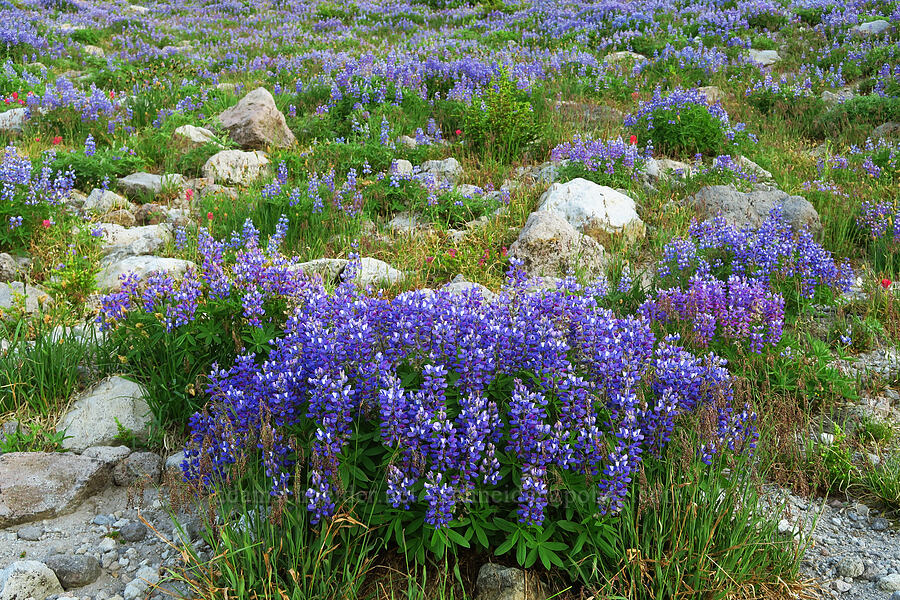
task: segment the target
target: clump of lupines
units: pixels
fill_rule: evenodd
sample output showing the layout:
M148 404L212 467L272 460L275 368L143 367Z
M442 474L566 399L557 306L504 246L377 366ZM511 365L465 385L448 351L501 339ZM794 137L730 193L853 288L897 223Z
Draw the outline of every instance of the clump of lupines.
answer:
M652 156L652 147L647 147L643 150L639 149L636 144L624 141L621 137L610 140L597 140L576 135L571 142L565 142L555 147L550 154L553 161L569 160L582 163L588 171L601 171L609 175L613 175L618 171L624 171L626 175L633 176L644 160Z
M709 103L706 94L695 88L684 89L678 88L664 94L660 89L655 90L651 101L641 101L637 111L626 116L624 122L626 127L634 128L643 140L652 140L655 147L664 151L685 151L716 154L739 141L739 135L743 135L746 140L757 141L754 135L745 132L746 126L742 123L732 123L725 109L718 103Z
M660 290L655 297L641 306L640 312L652 320L664 323L686 324L689 328L690 340L701 346L707 346L717 335L721 340L745 345L753 352L760 353L764 347L777 345L782 335L785 302L782 296L771 291L761 282L734 275L724 282L714 278L695 275L690 281L686 289L676 287Z
M666 245L657 268L657 275L664 280L673 278L684 286L695 273L708 278L711 274L724 281L733 274L761 283L771 290L777 282L789 279L798 281L801 296L811 299L817 290L827 288L837 291L848 291L853 280L853 271L848 262L836 262L831 253L816 242L807 228L796 232L784 218L782 208L776 207L760 227L729 225L723 216L703 221L694 221L690 226L688 239L675 240Z
M719 430L699 451L705 460L722 449L747 450L755 444L754 414L733 408L729 374L722 361L711 354L700 359L679 346L675 337L657 340L645 318L617 316L597 303L607 288L605 282L583 287L567 279L555 291L528 292L529 280L514 269L505 290L490 304L475 290L457 296L447 291L413 291L392 299L368 296L348 279L332 293L307 281L281 338L274 341L268 357L260 362L247 355L211 374L209 409L191 418L191 440L183 467L188 480L211 481L256 448L276 494L302 494L314 520L330 517L341 498L340 464L350 445L372 444L390 457L382 472L387 487L386 502L399 508L424 503L427 522L439 528L448 524L478 489L510 489L512 482L502 474L507 466L519 471L521 484L517 491L520 522L540 525L549 494L557 485L551 471L566 470L581 474L596 495L601 513L619 509L644 452L660 452L671 436L677 415L708 409L719 415ZM375 436L360 437L359 429L376 424ZM296 464L297 452L308 458Z
M198 248L202 261L200 270L190 268L183 277L177 278L166 272L152 273L143 282L133 274L122 275L120 288L102 298L97 320L105 330L113 327L131 312L137 310L160 315L167 330L172 330L192 322L203 312L202 307L210 303L234 301L238 303L243 316L251 327L263 327L264 320L281 319L281 312L268 310L272 302L290 299L303 287L294 261L280 253L279 246L287 229L287 220L282 216L274 233L264 248L260 243L259 234L251 222L246 222L242 233L235 232L230 242L222 242L213 238L205 227L198 231Z

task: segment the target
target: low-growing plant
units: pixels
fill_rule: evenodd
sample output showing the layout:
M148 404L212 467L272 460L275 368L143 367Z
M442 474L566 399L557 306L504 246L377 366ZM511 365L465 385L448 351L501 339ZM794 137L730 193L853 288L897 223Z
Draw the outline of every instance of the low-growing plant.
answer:
M24 431L20 424L15 430L0 437L0 454L12 452L64 452L63 442L66 438L65 432L48 429L40 423L31 422Z
M250 221L227 243L216 241L204 227L198 233L199 269L190 269L179 279L166 272L153 273L144 283L133 273L122 276L119 290L103 296L98 320L107 332L108 344L114 356L120 357L113 368L122 369L121 361L128 373L147 387L149 405L159 425L180 427L205 403L204 382L213 365L227 365L245 351L264 356L270 351L269 341L277 336L286 318L285 313L302 280L290 268L293 264L278 252L288 224L284 220L265 248L260 245L259 233Z
M732 124L726 111L718 104L709 104L706 95L696 89L675 89L664 96L660 90L655 91L652 99L648 102L641 102L637 111L626 116L624 124L635 132L641 145L652 146L653 150L675 156L700 154L716 156L755 139L745 132L744 123Z
M97 149L87 145L86 150L57 153L51 163L51 167L55 172L71 174L74 178L74 183L80 187L89 186L103 186L115 181L119 177L127 175L139 170L144 166L145 162L130 149L124 146L120 149L108 148Z

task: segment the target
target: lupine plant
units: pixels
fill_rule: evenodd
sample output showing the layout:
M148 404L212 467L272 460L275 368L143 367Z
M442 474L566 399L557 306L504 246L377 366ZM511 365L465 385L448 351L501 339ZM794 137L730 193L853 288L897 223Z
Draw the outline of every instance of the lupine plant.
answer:
M225 476L232 465L249 459L261 462L271 483L271 493L305 503L313 522L328 521L344 498L384 480L386 492L373 500L384 505L389 536L414 532L424 524L441 535L424 537L429 550L467 544L473 535L487 548L498 538L507 540L500 550L528 554L527 529L548 526L548 512L560 509L553 499L570 494L589 499L586 511L612 515L620 509L643 456L661 454L672 435L677 417L705 409L718 414L716 426L694 451L705 462L720 452L749 452L755 445L754 415L747 407L733 406L729 372L716 356L694 357L672 337L657 339L644 319L618 316L598 305L606 284L583 287L568 279L556 291L528 294L529 280L515 268L499 300L489 304L476 292L464 294L409 292L392 299L364 295L350 278L331 295L315 283L306 284L284 330L265 359L243 354L232 366L219 365L210 377L210 404L191 419L191 441L183 468L187 479L212 483ZM500 504L484 503L484 494L496 494Z
M61 205L69 197L73 184L72 173L56 173L50 166L53 159L53 152L46 153L42 168L35 168L30 159L22 154L13 146L8 146L4 149L0 169L0 249L6 250L26 248L36 231L52 226L62 216Z
M753 140L753 135L745 132L745 123L731 123L728 113L717 103L709 104L706 95L697 89L675 89L668 94L656 89L650 102L641 102L637 111L626 116L625 125L636 132L640 145L652 144L654 150L675 155L686 154L692 156L696 153L711 155L723 154L725 150Z
M815 240L808 230L795 231L784 218L780 207L776 207L760 227L729 225L723 217L693 222L687 238L671 241L664 249L656 272L662 287L674 282L684 288L695 274L727 281L730 276L737 275L760 283L767 289L779 292L792 299L789 308L811 300L819 293L823 294L846 291L852 283L853 272L848 262L839 262Z

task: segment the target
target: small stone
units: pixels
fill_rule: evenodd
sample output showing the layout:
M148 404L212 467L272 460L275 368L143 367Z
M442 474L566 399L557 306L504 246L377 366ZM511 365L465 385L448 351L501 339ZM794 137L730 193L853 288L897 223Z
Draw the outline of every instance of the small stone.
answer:
M777 527L779 533L783 535L791 532L793 528L792 524L786 519L781 519L778 523Z
M839 562L837 566L837 572L843 577L855 578L861 576L865 570L865 566L862 559L857 556L844 556Z
M43 533L43 529L38 526L31 525L21 528L17 533L18 539L26 541L39 541Z
M877 581L876 586L879 590L889 592L895 592L900 591L900 573L893 573L883 577Z
M851 584L846 582L842 580L836 580L832 582L832 588L836 591L840 593L845 593L851 590L852 586Z
M157 484L160 480L163 461L159 455L151 452L134 452L116 466L113 472L113 477L117 486L128 486L140 481L149 484Z
M63 594L63 589L56 575L48 566L38 561L26 560L14 562L0 572L0 600L24 600L31 598L43 600L49 596Z
M871 527L874 531L884 531L886 530L891 526L888 520L882 517L878 517L873 520Z
M506 567L490 563L482 566L479 571L476 583L476 600L543 600L545 596L540 582L536 577L516 568Z
M53 570L62 585L66 589L85 586L95 581L100 575L101 570L99 561L90 555L76 555L56 554L45 558L45 564Z
M97 549L99 552L104 553L110 552L116 549L117 545L116 541L112 538L108 537L104 537L104 539L98 544Z
M143 540L147 534L147 528L143 523L136 521L132 521L121 527L119 530L120 535L122 539L128 542L137 542Z
M900 600L900 591L897 591L893 592L890 598L890 600Z

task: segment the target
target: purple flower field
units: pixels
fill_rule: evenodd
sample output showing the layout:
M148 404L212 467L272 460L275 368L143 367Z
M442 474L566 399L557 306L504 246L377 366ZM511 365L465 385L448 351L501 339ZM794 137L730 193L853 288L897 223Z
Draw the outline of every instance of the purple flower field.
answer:
M771 0L601 1L416 0L410 1L161 0L139 4L93 0L0 0L0 345L0 541L0 600L7 598L432 598L543 600L550 598L894 598L900 590L895 519L900 513L900 385L898 279L900 272L900 4L895 0ZM791 510L817 504L853 507L855 529L879 533L852 543ZM58 543L45 557L32 544Z

